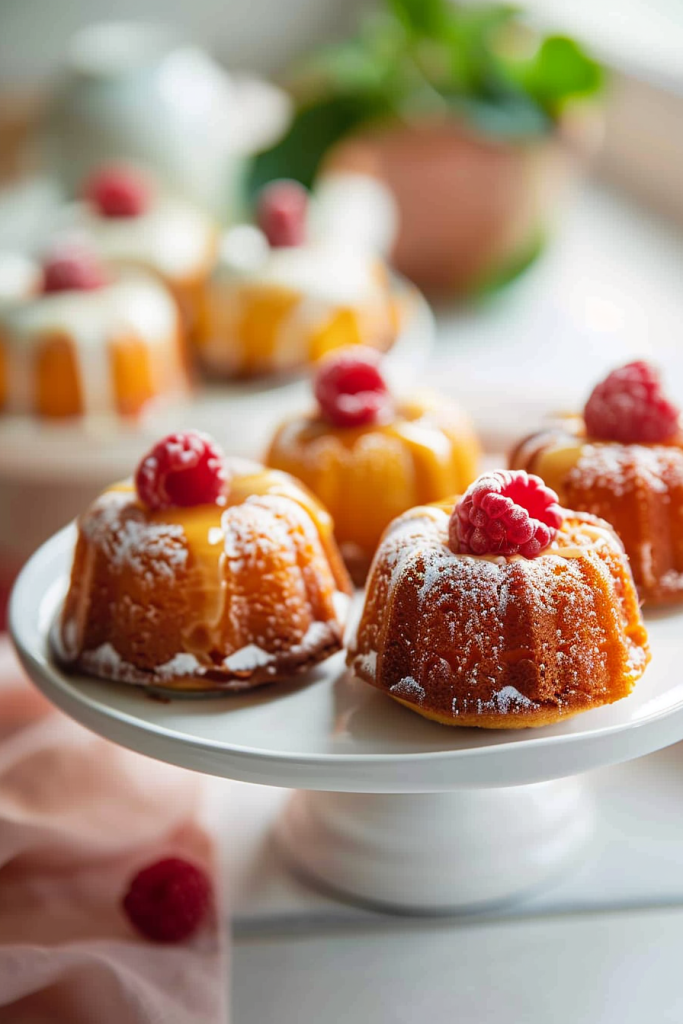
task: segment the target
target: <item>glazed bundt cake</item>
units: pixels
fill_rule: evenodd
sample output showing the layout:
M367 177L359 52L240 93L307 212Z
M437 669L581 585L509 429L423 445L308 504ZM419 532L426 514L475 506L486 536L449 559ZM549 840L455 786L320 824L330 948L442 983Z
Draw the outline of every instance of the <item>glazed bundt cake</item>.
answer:
M55 655L64 666L107 679L179 691L237 691L272 682L312 666L341 648L344 606L350 586L333 539L331 519L311 495L287 475L255 465L226 461L211 439L194 431L166 437L142 460L135 481L118 485L102 494L80 518L70 586L62 612L53 631Z
M240 377L289 372L308 365L330 351L351 344L364 344L385 350L396 338L400 313L385 267L375 255L331 242L307 240L305 224L306 195L300 187L290 182L273 184L261 198L259 228L243 225L227 232L207 290L205 305L196 339L198 356L205 369L215 377Z
M625 546L640 595L650 605L683 601L683 436L678 409L663 395L657 372L647 364L639 361L616 370L594 389L582 417L568 417L521 442L511 455L510 466L539 474L558 494L563 504L598 515L611 523Z
M107 263L128 268L139 267L160 277L172 293L180 309L184 325L193 330L209 276L215 261L219 237L218 227L203 211L184 200L161 191L149 176L132 166L108 165L103 167L85 184L83 201L69 208L64 229L77 234Z
M479 477L462 499L414 509L395 520L386 532L371 569L363 614L347 660L358 676L425 717L450 725L509 728L545 725L628 696L649 661L647 638L628 562L619 539L608 524L588 514L559 509L555 496L538 478L522 472L499 471Z
M275 434L267 458L268 465L291 473L303 481L332 513L336 526L336 537L355 583L362 584L383 531L393 518L415 505L431 502L463 490L475 477L480 448L470 420L459 408L433 393L422 391L404 398L392 398L381 372L376 352L362 348L351 348L329 356L322 362L314 381L318 410L284 423Z
M178 316L175 304L161 283L140 271L109 271L86 249L71 246L53 254L41 269L36 267L39 284L35 289L0 304L0 411L49 417L71 417L86 414L138 414L151 399L182 395L189 387L182 351Z

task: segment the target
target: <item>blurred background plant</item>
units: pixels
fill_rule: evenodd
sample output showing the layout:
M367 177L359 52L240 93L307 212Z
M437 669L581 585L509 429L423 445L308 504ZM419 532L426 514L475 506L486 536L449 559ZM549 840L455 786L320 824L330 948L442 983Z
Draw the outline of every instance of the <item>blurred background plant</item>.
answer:
M514 139L533 137L552 131L569 103L599 96L605 83L603 70L574 39L562 35L539 36L521 20L517 7L501 4L467 6L444 0L386 0L384 11L363 16L358 32L346 41L322 48L295 66L285 81L296 103L296 115L287 136L256 160L252 177L253 190L275 177L292 177L310 186L328 148L345 136L373 123L453 116L467 119L478 130L499 138Z
M604 89L604 70L576 41L565 35L542 35L532 28L517 8L503 4L456 4L448 0L386 0L383 8L366 13L352 38L317 50L294 67L284 81L294 101L295 114L289 130L278 143L255 159L250 180L251 196L272 178L293 178L310 187L321 173L337 171L368 173L385 183L396 201L400 227L391 258L398 270L432 295L458 296L488 293L518 276L542 251L556 213L584 157L594 150L599 134L599 101Z
M379 0L346 10L347 32L325 19L333 43L320 46L309 39L282 79L294 112L288 127L273 90L268 103L278 108L268 131L257 123L264 118L247 103L236 76L220 101L211 100L219 73L206 54L191 48L173 57L174 74L186 63L184 80L170 89L171 68L150 62L145 68L119 67L119 91L113 89L111 71L92 81L88 99L80 72L65 85L58 75L45 94L51 153L49 169L72 196L94 160L121 157L147 162L193 200L205 201L224 224L248 215L260 188L273 179L292 178L312 188L330 173L361 174L381 182L396 207L398 230L389 256L397 270L432 296L448 298L489 294L520 275L542 252L582 167L599 143L605 75L599 63L567 34L543 34L525 11L506 4L444 0ZM81 31L78 52L90 60L99 33L111 41L114 31L143 35L152 29L136 21ZM281 33L286 36L296 19L294 7L287 6ZM206 99L217 117L197 110ZM355 16L357 27L349 36L348 21ZM153 105L150 87L154 81L157 95ZM127 50L116 59L125 66ZM182 29L175 36L182 49Z

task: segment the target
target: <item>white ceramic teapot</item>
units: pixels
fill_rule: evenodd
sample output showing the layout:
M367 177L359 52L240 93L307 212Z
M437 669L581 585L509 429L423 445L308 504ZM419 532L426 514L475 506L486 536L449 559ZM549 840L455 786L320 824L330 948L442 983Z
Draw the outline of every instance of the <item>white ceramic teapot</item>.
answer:
M109 161L128 160L147 167L170 189L207 208L225 222L232 220L238 207L241 179L247 156L275 142L287 127L291 108L284 92L260 80L228 75L206 52L181 40L173 30L163 26L133 21L97 24L79 32L72 41L62 75L46 113L42 136L47 166L71 196L77 192L86 176L97 166Z

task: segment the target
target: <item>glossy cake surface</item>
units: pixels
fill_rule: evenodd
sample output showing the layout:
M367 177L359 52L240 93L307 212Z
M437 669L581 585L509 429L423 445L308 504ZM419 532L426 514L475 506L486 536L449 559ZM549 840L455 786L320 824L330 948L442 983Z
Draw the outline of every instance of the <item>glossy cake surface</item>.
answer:
M540 555L529 559L519 556L475 556L456 553L449 547L448 530L453 502L413 509L395 521L385 535L371 569L365 606L348 661L358 676L424 716L449 725L508 728L545 725L628 696L649 661L647 639L629 566L618 538L607 524L587 514L568 512L554 542Z
M386 271L379 261L365 256L320 246L273 248L251 266L237 266L231 256L220 261L210 281L197 335L198 354L205 368L216 376L248 376L286 372L312 364L330 352L348 345L363 344L382 350L388 349L395 339L401 312L393 295Z
M337 539L355 581L362 582L384 530L393 519L413 506L434 501L465 489L476 475L479 445L470 419L454 405L429 392L424 391L411 397L398 401L389 421L350 428L338 428L319 415L302 416L285 423L274 437L267 459L270 465L291 473L304 482L330 511L335 522Z
M59 418L95 414L137 415L151 398L183 394L189 388L181 347L177 308L164 287L151 276L131 271L122 273L108 285L91 291L68 291L52 294L30 294L0 305L0 411Z
M650 604L665 604L683 600L683 440L679 437L666 444L624 444L613 441L594 441L584 435L582 420L571 419L533 435L520 443L511 456L510 466L539 474L557 493L562 503L604 518L612 525L620 537L630 558L634 579L641 595Z
M61 616L54 631L54 647L59 660L66 665L106 679L183 691L235 691L270 682L311 666L340 648L348 580L332 537L332 523L323 508L289 476L249 464L228 464L232 471L228 493L223 503L152 511L141 505L131 484L121 484L103 493L80 518L70 587Z

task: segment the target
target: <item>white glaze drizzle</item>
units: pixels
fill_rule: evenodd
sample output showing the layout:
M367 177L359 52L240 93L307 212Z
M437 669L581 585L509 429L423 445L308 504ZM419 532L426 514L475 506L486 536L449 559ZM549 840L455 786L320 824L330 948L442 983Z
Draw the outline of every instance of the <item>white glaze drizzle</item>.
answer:
M174 343L177 329L177 312L174 302L163 286L151 276L137 271L123 272L114 283L93 291L73 291L35 296L0 309L0 328L6 347L8 383L6 411L19 414L33 411L35 390L35 363L38 349L47 334L54 332L64 333L74 345L85 413L111 412L115 405L107 348L109 340L118 333L129 332L149 346L162 347Z
M102 258L118 263L144 265L171 279L182 279L193 276L207 266L215 243L216 229L211 220L199 209L176 198L159 195L148 211L138 217L118 218L102 217L86 203L74 203L66 213L62 227L64 233L77 232L95 248Z

